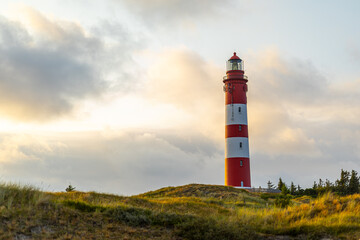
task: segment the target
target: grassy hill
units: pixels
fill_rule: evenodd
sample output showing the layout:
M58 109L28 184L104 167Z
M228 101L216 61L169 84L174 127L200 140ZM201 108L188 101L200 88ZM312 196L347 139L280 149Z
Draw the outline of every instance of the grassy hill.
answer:
M360 239L360 195L340 197L331 194L327 194L317 199L301 198L292 200L292 206L285 208L274 207L274 195L259 195L231 187L194 184L177 187L168 187L134 196L127 197L91 192L48 193L40 191L30 186L21 186L10 184L0 184L0 239L156 239L248 239Z

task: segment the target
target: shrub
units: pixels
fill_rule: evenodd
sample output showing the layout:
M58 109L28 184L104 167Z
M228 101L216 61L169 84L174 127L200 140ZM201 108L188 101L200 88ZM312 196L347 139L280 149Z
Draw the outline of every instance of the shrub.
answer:
M275 198L280 194L274 193L261 193L260 196L260 198L266 201L272 198L274 199Z
M190 221L196 217L189 215L180 215L173 213L157 213L159 214L152 215L152 224L162 226L169 228L174 227L185 222Z
M277 196L275 200L275 206L279 207L284 208L290 205L291 201L291 195L287 194L288 195L281 194Z
M66 188L66 192L71 192L75 191L75 186L74 188L71 184Z
M150 220L151 211L149 210L145 210L140 208L136 208L119 206L119 207L114 208L110 209L107 211L107 215L108 215L115 219L115 220L123 222L128 225L133 226L146 226L151 224L151 218Z
M63 203L64 205L78 210L82 212L93 212L98 211L103 212L106 208L99 206L90 205L90 204L84 202L71 200L65 200Z

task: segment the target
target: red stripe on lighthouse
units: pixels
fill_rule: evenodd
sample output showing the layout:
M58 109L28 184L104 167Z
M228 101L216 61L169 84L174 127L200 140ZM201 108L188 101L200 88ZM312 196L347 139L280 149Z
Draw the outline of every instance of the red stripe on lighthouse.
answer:
M239 81L235 80L231 80L231 82L227 83L226 84L226 88L230 90L231 91L227 91L225 95L225 104L246 104L247 102L246 94L247 88L247 87L246 83ZM237 82L232 82L235 81Z
M251 187L250 176L250 169L249 158L226 158L225 161L225 173L226 171L225 180L225 185L231 186L246 187Z
M225 130L225 138L234 137L248 137L248 129L247 125L226 125Z

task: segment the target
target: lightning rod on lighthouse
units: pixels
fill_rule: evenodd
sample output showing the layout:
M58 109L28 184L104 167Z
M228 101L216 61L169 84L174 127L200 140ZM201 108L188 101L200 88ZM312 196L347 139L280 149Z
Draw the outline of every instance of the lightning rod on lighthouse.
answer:
M227 61L226 70L226 75L223 79L225 96L225 171L225 185L243 188L251 188L250 167L248 134L247 111L247 99L246 94L248 89L247 84L248 79L244 74L244 70L243 61L235 54Z

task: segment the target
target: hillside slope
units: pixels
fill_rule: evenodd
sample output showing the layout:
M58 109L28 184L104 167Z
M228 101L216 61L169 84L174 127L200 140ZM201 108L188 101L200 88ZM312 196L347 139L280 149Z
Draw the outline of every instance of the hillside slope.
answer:
M1 184L0 189L0 239L236 239L320 239L324 237L328 239L360 239L360 194L341 198L330 194L303 204L298 201L294 201L294 205L285 209L273 207L273 199L265 200L259 196L248 192L230 187L209 185L193 184L176 187L168 187L134 196L127 197L91 192L51 193L42 192L29 186L21 187L9 184Z

